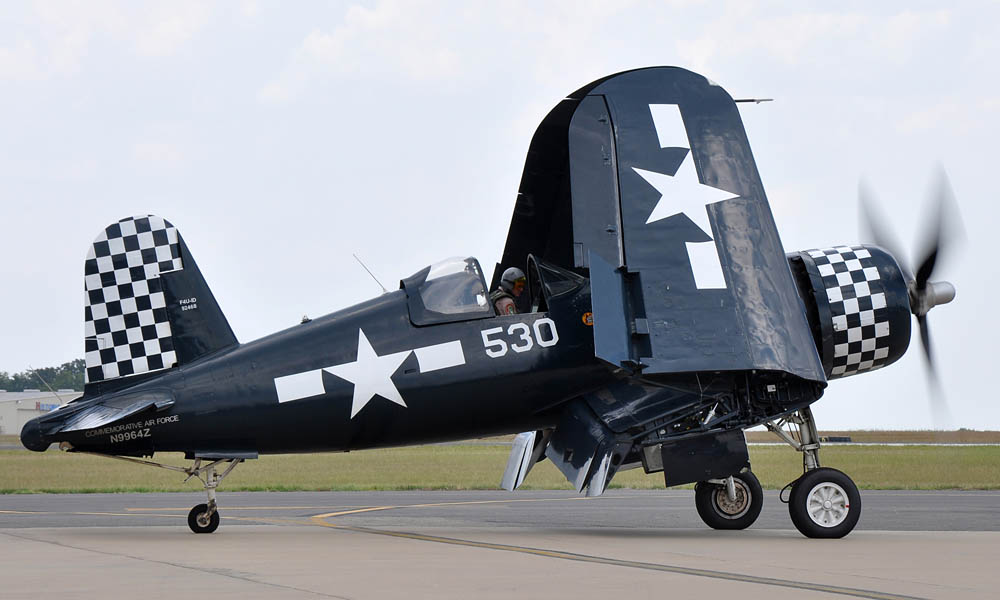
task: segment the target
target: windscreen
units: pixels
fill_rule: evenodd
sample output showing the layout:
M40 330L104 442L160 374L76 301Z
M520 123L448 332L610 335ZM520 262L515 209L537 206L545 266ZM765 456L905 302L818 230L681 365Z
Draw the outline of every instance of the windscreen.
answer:
M419 293L427 310L445 314L459 314L489 312L486 292L478 263L474 258L452 258L432 265L425 281L420 287Z
M401 282L402 288L406 290L411 321L416 325L425 325L483 318L494 315L489 303L485 281L478 262L475 258L456 258L444 260L424 269Z

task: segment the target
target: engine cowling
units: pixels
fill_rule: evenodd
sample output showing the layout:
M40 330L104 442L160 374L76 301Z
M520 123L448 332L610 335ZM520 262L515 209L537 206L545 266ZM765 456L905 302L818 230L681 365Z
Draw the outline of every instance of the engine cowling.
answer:
M884 367L898 360L907 350L911 334L909 292L903 273L893 256L877 246L857 245L808 250L787 254L789 262L805 307L812 332L828 379L844 377Z

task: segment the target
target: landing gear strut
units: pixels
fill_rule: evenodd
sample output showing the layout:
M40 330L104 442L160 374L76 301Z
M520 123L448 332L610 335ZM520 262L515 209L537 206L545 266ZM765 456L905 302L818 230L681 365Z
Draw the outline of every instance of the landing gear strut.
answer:
M788 499L790 517L796 528L804 535L811 538L841 538L851 532L859 520L861 509L861 498L857 487L847 475L835 469L820 467L819 456L820 443L814 419L810 409L806 407L776 422L765 422L766 427L803 454L803 475L790 484L791 489Z
M188 515L188 524L193 533L212 533L219 527L220 517L217 507L215 490L219 484L244 459L222 459L214 460L203 466L201 465L202 459L196 459L193 465L188 469L184 469L188 476L185 482L196 476L203 484L208 496L208 502L204 504L199 504L192 508ZM217 472L216 466L228 460L229 464L221 473Z

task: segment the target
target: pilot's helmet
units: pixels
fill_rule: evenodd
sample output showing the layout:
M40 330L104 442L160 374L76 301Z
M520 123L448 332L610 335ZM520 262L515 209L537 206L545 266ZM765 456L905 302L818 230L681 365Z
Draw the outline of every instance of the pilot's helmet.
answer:
M526 283L525 273L516 267L512 267L505 270L502 275L500 285L503 290L509 293L514 293L515 285L520 283L522 290Z

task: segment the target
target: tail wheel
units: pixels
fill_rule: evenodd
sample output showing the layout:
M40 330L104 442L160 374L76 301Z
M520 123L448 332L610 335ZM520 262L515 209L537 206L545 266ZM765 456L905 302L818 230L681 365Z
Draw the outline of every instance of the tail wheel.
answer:
M730 498L726 485L701 481L695 487L695 501L698 514L707 525L715 529L728 530L739 530L747 528L755 522L761 512L763 501L762 487L753 472L748 471L733 475L735 491L735 498Z
M213 533L218 527L220 522L220 518L218 510L214 510L210 512L207 504L199 504L192 508L188 516L188 524L191 530L195 533Z
M851 532L858 522L861 511L861 502L858 488L848 476L839 470L828 468L817 468L807 472L793 485L789 499L789 512L794 525L804 535L811 538L841 538Z

